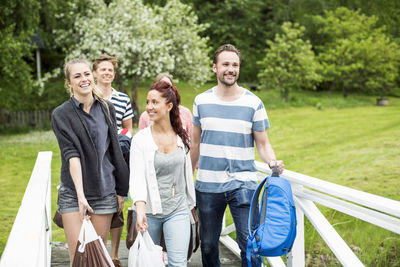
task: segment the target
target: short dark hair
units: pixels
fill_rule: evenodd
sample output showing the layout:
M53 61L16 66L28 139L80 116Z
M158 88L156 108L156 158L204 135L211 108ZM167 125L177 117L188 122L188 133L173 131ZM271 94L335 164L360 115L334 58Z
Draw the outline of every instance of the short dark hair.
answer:
M96 71L98 67L98 66L101 62L106 61L110 62L113 66L114 67L114 71L115 73L118 67L118 62L116 58L116 57L108 55L109 54L102 54L96 59L95 60L93 64L93 70Z
M228 51L233 52L237 54L239 58L239 63L241 60L241 56L240 52L234 45L230 44L223 44L225 45L221 45L215 52L213 58L213 63L216 64L217 62L217 58L221 52L222 53L224 51Z

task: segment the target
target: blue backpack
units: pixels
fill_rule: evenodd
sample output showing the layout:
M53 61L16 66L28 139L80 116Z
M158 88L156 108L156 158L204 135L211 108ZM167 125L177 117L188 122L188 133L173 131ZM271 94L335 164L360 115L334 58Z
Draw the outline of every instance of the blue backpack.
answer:
M248 225L249 232L247 246L247 251L246 255L249 267L251 267L251 258L257 265L259 260L260 256L270 257L277 256L281 256L288 253L291 249L296 236L296 212L290 183L285 179L279 177L279 173L276 167L275 167L271 176L264 179L258 186L253 196L251 204ZM259 209L259 195L264 187L261 202L261 206ZM257 214L256 209L260 212Z

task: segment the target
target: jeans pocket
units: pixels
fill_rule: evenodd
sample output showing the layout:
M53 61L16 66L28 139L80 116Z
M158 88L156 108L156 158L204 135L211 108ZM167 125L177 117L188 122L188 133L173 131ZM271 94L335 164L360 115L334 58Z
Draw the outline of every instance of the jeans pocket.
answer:
M250 206L253 195L255 190L244 188L240 188L238 189L233 191L231 196L235 201L237 206Z

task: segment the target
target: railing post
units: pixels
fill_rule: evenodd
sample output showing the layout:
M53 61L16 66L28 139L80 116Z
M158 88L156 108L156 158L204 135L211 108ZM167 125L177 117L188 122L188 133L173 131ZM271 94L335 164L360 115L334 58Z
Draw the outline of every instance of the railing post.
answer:
M288 255L287 260L287 266L290 267L301 267L305 266L305 249L304 226L304 213L303 211L297 203L296 198L295 196L294 198L296 207L297 229L297 233L296 238L291 251ZM294 185L293 188L295 190L300 190L304 187L300 185Z
M52 211L51 207L52 203L51 184L51 170L49 173L49 180L46 198L46 211L45 213L46 217L45 219L47 223L46 226L46 232L47 252L48 250L47 257L47 266L51 266L51 259L52 231L52 216L51 211Z

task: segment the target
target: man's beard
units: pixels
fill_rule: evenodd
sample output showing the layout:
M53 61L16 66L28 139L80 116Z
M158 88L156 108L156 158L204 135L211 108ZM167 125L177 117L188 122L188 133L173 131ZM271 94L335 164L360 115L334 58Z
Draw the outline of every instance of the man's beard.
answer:
M224 79L225 75L221 78L223 79L219 79L220 82L226 86L230 86L234 85L237 81L237 75L234 76L234 80L231 82L229 82Z

